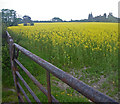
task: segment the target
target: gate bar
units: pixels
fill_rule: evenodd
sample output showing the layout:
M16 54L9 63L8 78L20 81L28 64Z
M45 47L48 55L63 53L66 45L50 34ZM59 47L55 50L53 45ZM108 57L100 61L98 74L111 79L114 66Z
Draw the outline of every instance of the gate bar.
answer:
M17 85L20 89L28 102L31 102L27 95L22 87L18 81L17 84Z
M23 83L27 89L31 94L35 100L35 101L40 103L41 104L42 104L38 98L34 93L32 90L22 77L18 71L16 71L17 76L18 76Z
M37 86L46 96L48 96L48 92L47 91L39 82L26 68L16 59L14 59L15 61L23 70L28 76ZM55 97L51 95L52 99L53 102L57 102L58 104L58 102L55 98Z

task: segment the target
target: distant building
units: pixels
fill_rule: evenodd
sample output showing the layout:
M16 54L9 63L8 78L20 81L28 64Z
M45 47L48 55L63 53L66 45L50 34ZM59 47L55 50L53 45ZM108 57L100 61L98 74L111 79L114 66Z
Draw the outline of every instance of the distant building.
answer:
M85 21L92 22L118 22L118 19L111 14L113 13L109 13L108 18L105 12L102 17L101 15L94 17L93 17L92 13L88 15L88 20Z
M93 16L92 13L88 15L88 20L91 21L93 20Z

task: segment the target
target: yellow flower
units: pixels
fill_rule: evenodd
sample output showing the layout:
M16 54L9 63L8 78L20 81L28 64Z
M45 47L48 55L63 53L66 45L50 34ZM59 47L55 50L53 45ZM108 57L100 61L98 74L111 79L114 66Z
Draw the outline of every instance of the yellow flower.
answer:
M72 94L69 95L72 96Z
M60 93L62 94L66 93L64 92Z

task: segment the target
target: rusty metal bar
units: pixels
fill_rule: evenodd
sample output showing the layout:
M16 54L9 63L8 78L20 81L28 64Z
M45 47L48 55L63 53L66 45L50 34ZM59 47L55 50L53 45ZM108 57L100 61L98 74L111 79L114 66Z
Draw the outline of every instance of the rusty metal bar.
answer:
M6 30L7 40L8 44L9 42L9 40L12 39L12 38Z
M10 36L8 32L7 34L10 39L9 40L9 47L10 59L12 72L13 76L14 83L15 85L15 79L14 66L12 58L13 56L13 40ZM15 86L16 88L16 85Z
M22 87L18 81L17 84L23 94L28 102L31 102L29 98Z
M96 90L83 82L75 78L69 74L63 71L50 63L42 59L29 51L19 45L15 43L14 42L15 47L19 49L20 51L33 60L44 68L58 78L62 81L67 84L74 89L86 97L92 101L96 103L105 102L117 103L116 101L106 95L105 95L102 93Z
M18 93L18 96L20 100L19 102L22 102L23 104L24 100L20 93Z
M19 82L18 77L15 72L18 71L16 64L14 60L15 56L16 58L15 50L15 46L14 45L12 46L13 48L12 52L13 51L12 55L13 53L12 57L13 65L13 69L15 76L15 81L16 89L18 96L18 99L20 103L22 101L22 97L18 95L21 95L20 94L20 90L18 86L17 85L18 80Z
M27 83L26 82L22 77L18 71L16 71L17 76L18 76L25 86L30 93L32 95L36 102L40 103L41 104L42 104L38 98L34 93Z
M51 104L52 101L51 96L51 92L50 79L50 74L47 70L46 74L47 76L47 85L48 97L48 102Z
M14 76L16 76L15 80L16 88L17 93L19 102L23 102L25 100L22 100L22 98L20 94L20 89L17 85L18 80L18 76L16 75ZM16 74L16 73L15 72L15 74Z
M19 53L19 49L17 49L17 53L16 58L18 57Z
M28 76L37 86L46 96L48 96L48 92L47 91L39 82L26 68L16 59L14 59L15 61L23 70ZM55 98L55 97L51 95L52 99L52 102L57 102L58 104L58 102Z
M8 39L9 38L11 37L9 33L6 31Z

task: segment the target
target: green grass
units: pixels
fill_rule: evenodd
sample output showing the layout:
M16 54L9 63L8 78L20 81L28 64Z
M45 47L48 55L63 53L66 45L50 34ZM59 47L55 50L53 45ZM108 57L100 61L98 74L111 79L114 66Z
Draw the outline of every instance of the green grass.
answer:
M2 102L14 102L12 103L18 102L18 100L16 92L14 92L8 89L3 89L2 94ZM13 88L14 90L14 87Z
M3 38L2 41L2 102L14 102L12 103L17 102L18 102L18 100L16 92L14 92L7 89L14 89L15 91L15 88L13 78L10 64L10 60L8 46L5 38Z
M2 102L18 102L18 98L17 97L16 92L13 92L8 90L4 90L4 88L11 89L15 89L14 85L13 78L10 66L9 53L9 51L7 46L5 43L5 47L4 45L2 52L3 50L3 70L2 75L3 81L2 85L3 89L2 94ZM47 88L46 73L45 69L42 68L34 62L24 55L23 54L19 54L19 59L23 64L36 78L45 88ZM51 92L55 97L55 98L61 102L87 102L88 100L82 96L80 98L77 94L77 96L72 95L72 96L69 95L73 93L70 92L75 90L72 89L68 91L63 94L60 94L65 91L63 90L62 90L58 87L56 86L58 85L53 85L53 83L52 83L51 84L52 92ZM47 98L35 85L29 78L24 71L21 71L23 70L19 68L19 71L21 75L22 75L24 79L35 93L37 95L41 102L47 102ZM29 97L32 102L36 102L35 101L30 94L21 81L19 80L20 83ZM60 80L55 77L51 75L51 83L53 81L52 80L54 80L58 81ZM25 98L24 99L26 102Z

